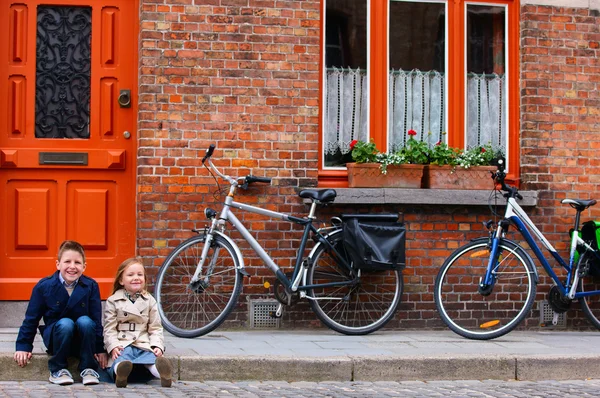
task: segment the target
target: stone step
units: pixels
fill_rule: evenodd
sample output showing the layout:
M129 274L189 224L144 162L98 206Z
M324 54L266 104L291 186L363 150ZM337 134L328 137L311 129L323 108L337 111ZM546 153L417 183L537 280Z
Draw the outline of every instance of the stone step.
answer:
M16 328L20 327L24 318L27 307L28 301L0 301L0 328Z

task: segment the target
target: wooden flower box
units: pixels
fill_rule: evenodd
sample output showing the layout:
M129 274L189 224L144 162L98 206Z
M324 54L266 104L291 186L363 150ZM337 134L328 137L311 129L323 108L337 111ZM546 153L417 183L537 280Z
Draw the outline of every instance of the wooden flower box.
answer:
M442 166L432 165L427 165L424 178L424 187L434 189L453 189L476 190L491 190L495 187L490 173L497 170L497 166L474 166L467 169L457 166L455 167L446 165Z
M424 165L405 164L401 165L391 165L387 167L387 174L381 172L379 163L346 163L348 171L348 183L350 188L378 188L383 187L406 188L421 188L424 169Z

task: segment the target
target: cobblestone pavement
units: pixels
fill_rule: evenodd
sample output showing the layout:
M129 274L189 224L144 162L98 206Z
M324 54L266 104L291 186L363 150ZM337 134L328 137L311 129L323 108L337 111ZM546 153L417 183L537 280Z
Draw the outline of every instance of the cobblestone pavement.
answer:
M84 386L80 383L69 386L56 386L46 382L0 382L0 397L79 397L83 398L106 397L124 397L128 398L145 397L290 397L298 398L305 397L465 397L473 398L482 397L506 398L511 397L559 397L563 398L576 397L600 397L600 378L591 380L547 381L530 382L526 381L440 381L420 382L416 381L398 382L294 382L258 381L236 382L177 382L170 388L162 388L158 382L146 384L133 384L125 388L117 388L113 385L104 383L94 386Z

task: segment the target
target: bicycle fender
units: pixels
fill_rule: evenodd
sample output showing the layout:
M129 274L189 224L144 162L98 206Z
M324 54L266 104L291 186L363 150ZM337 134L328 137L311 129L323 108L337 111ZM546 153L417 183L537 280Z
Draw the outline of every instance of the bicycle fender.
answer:
M530 263L534 265L533 270L534 268L534 281L537 285L539 282L539 276L536 264L533 259L527 251L518 244L510 239L502 238L501 237L501 241L506 241L511 243L522 249L524 255L532 262ZM479 238L473 239L469 242L487 242L489 241L489 237L481 237Z
M245 266L243 257L241 252L239 248L231 238L223 233L219 231L213 231L213 234L218 235L228 242L233 249L238 259L240 265L238 269L239 272L246 276L249 276L249 273L245 270Z

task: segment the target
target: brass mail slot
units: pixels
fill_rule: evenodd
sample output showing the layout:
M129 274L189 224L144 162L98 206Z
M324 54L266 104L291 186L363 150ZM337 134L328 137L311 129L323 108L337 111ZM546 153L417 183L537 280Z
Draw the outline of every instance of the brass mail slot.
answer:
M77 165L88 166L88 153L79 152L39 152L39 165Z

